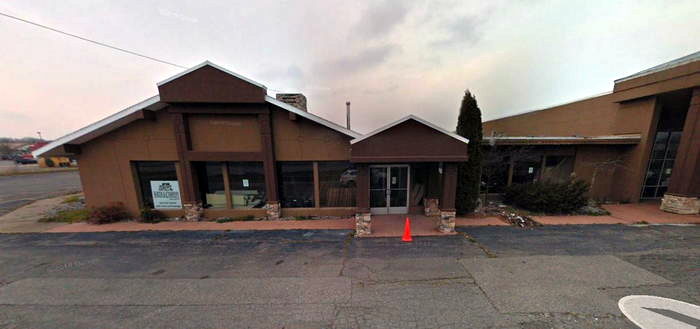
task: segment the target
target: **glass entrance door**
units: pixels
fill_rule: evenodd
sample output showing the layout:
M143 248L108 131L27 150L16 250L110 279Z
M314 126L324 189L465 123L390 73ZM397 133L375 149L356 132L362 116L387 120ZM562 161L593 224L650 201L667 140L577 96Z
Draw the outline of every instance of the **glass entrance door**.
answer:
M402 214L408 212L409 174L409 165L382 165L380 166L370 166L370 203L371 213L376 214Z

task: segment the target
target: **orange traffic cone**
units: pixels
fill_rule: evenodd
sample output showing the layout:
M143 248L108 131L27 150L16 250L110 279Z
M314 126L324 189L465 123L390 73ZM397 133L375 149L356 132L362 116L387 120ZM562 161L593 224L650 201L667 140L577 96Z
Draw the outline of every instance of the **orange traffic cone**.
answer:
M408 217L406 217L404 233L402 239L402 241L407 242L411 242L412 240L410 229L410 221Z

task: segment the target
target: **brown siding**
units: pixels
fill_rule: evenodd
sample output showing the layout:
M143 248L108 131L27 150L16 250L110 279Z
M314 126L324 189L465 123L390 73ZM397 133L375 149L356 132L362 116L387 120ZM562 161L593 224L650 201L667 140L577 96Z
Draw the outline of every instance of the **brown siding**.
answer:
M87 206L92 207L102 206L114 202L123 202L129 211L136 215L139 208L139 203L130 162L134 160L151 161L176 161L177 157L170 116L166 111L158 111L154 121L146 120L139 120L89 142L81 145L81 153L78 157L80 165L80 175Z
M613 100L617 102L663 93L675 90L689 88L700 85L700 61L696 61L687 64L636 78L616 83L614 87L614 93Z
M642 183L644 179L647 168L649 158L649 154L651 149L660 111L657 107L656 98L648 98L621 104L616 121L617 132L622 133L633 130L641 134L641 139L639 144L624 153L624 161L625 170L617 170L615 180L622 183L612 185L612 192L613 198L617 200L635 202L639 201Z
M220 103L264 103L266 92L264 89L210 66L205 66L158 87L161 101L170 103L179 102L197 102Z
M590 136L613 135L613 126L618 104L611 101L611 96L609 94L542 110L485 122L483 124L483 131L485 139L494 132L503 133L508 136Z
M626 170L625 163L613 164L615 160L624 160L623 154L631 148L630 146L618 146L614 147L600 146L577 146L576 151L574 169L576 177L592 185L589 193L589 197L599 200L608 201L612 200L616 201L611 193L614 183L615 174L620 171ZM593 175L597 170L595 181L593 181Z
M658 118L655 97L649 97L621 103L615 103L611 94L601 96L552 108L491 121L484 123L484 136L488 136L494 131L510 136L588 136L640 134L641 138L637 145L628 147L610 145L590 148L580 147L582 154L577 154L576 167L577 174L583 179L589 181L592 173L583 163L593 159L597 161L617 152L622 152L617 156L623 159L622 169L615 170L614 180L625 183L613 184L597 182L592 195L599 198L635 202L639 200L642 182L646 169L651 142ZM586 150L597 150L600 154L596 155ZM601 178L606 181L612 181L612 178Z
M467 161L467 144L443 133L414 120L409 120L352 145L352 161L357 162L412 162L435 161Z
M273 107L272 114L272 124L275 153L275 159L278 161L341 160L348 160L350 155L350 145L349 141L351 138L324 126L297 116L297 120L291 120L287 111L279 109Z
M260 128L256 115L234 115L225 114L215 115L211 114L207 115L189 115L188 118L191 140L192 150L197 151L261 152Z

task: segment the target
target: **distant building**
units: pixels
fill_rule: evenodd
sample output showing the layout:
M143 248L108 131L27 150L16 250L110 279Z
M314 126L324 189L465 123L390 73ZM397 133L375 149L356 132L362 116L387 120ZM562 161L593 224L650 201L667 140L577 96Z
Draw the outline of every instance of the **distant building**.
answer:
M592 196L599 199L634 202L663 198L662 209L678 213L698 213L700 192L700 51L620 79L615 80L613 90L609 93L548 108L488 121L483 124L484 144L513 150L524 149L529 156L519 160L512 159L509 168L498 178L502 185L572 175L590 182L596 172Z

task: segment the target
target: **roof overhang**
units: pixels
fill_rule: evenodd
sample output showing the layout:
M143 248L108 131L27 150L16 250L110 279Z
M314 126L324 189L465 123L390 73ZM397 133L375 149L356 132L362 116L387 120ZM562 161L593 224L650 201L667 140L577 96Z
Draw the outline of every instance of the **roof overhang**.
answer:
M486 137L482 139L482 144L497 145L634 145L639 143L641 139L641 135L637 134L629 135L597 136L515 136L506 136Z
M36 150L32 154L36 157L50 155L70 155L79 153L79 145L140 119L148 118L150 113L160 110L168 106L167 102L161 100L161 95L156 95L140 102L98 121L57 139L50 143ZM361 138L363 135L308 112L299 109L286 103L279 101L272 97L263 94L261 102L268 103L324 126L354 139ZM157 83L160 88L199 69L209 66L259 88L265 89L264 85L208 61L206 61L198 65Z
M79 145L137 120L143 119L149 117L147 111L158 111L168 105L160 102L159 96L154 96L98 121L59 138L44 146L32 152L33 156L38 157L44 155L65 155L76 154L76 147L63 147L66 145Z

